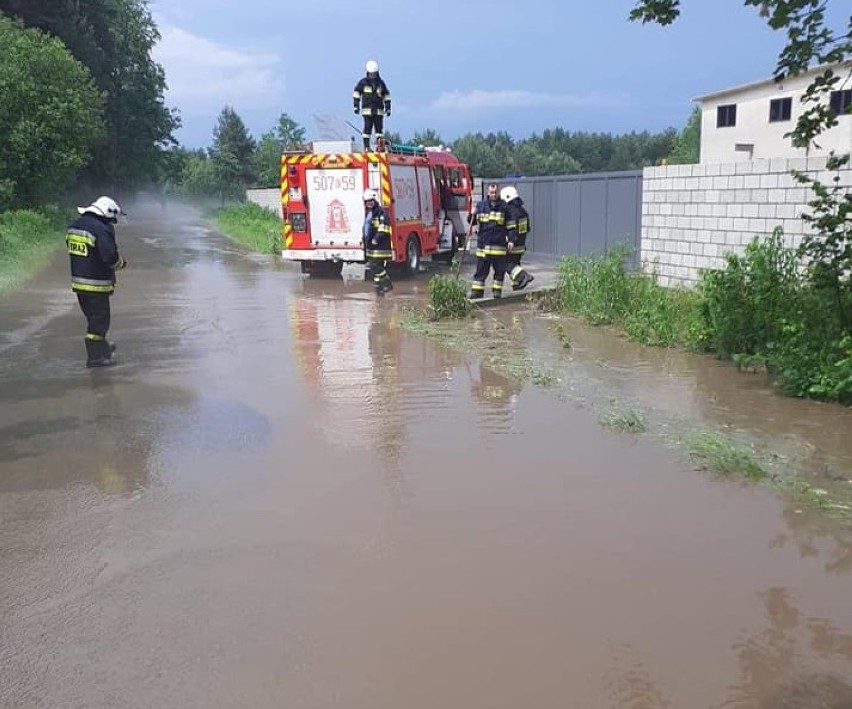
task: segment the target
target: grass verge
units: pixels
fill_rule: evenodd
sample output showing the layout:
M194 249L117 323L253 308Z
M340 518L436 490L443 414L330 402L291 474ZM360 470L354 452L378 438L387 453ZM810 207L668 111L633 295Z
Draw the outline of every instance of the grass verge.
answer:
M283 245L281 241L283 224L280 217L271 211L254 203L241 203L243 204L230 205L214 210L209 217L221 232L238 242L247 246L254 251L266 254L279 254Z
M0 295L19 285L47 264L64 244L63 237L64 230L71 217L54 208L48 208L43 211L19 210L0 213Z

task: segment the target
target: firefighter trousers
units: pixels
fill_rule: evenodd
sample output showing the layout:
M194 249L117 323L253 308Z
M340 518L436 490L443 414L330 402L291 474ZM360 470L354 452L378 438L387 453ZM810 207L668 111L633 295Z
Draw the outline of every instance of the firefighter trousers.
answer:
M370 139L373 129L375 129L376 137L381 139L383 136L383 115L371 115L363 115L363 125L362 136L365 147L369 147Z
M89 293L77 292L78 302L87 322L85 341L87 356L87 366L97 366L110 363L114 346L109 343L106 338L110 325L111 316L110 307L110 295L105 293Z
M392 283L387 270L387 258L368 257L368 266L373 275L373 280L377 293L381 294L392 289Z
M476 269L471 289L471 297L478 298L484 296L485 282L490 272L493 268L492 295L495 297L501 297L506 267L506 255L486 255L477 256Z
M104 341L110 326L111 315L110 308L110 295L105 293L89 293L77 292L78 302L87 322L86 340Z

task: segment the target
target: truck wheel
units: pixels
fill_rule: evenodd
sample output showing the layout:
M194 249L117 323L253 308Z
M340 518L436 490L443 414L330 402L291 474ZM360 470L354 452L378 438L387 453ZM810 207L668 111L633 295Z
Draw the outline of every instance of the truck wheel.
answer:
M406 243L406 253L405 270L408 275L413 275L419 272L421 260L421 252L420 241L416 234L410 234Z

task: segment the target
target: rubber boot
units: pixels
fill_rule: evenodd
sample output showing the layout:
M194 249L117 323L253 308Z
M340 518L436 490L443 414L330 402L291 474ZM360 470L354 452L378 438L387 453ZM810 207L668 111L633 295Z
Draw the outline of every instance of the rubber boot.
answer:
M512 280L513 282L512 286L515 291L523 289L533 281L534 277L522 268L513 274Z
M102 367L111 366L114 362L110 357L111 353L107 342L103 340L98 341L94 340L86 339L85 342L87 354L87 360L86 364L87 368Z

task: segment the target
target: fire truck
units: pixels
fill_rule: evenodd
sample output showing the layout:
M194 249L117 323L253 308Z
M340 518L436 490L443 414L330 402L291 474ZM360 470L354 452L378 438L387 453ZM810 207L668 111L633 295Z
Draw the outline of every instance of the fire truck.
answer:
M381 152L356 152L352 141L315 141L304 150L284 152L281 162L281 191L283 226L282 259L300 262L302 272L313 275L339 275L345 263L366 263L363 236L364 210L362 195L366 188L377 189L392 226L392 264L402 265L410 274L418 272L423 258L450 261L453 255L465 242L471 202L472 182L469 168L447 149L389 145Z

